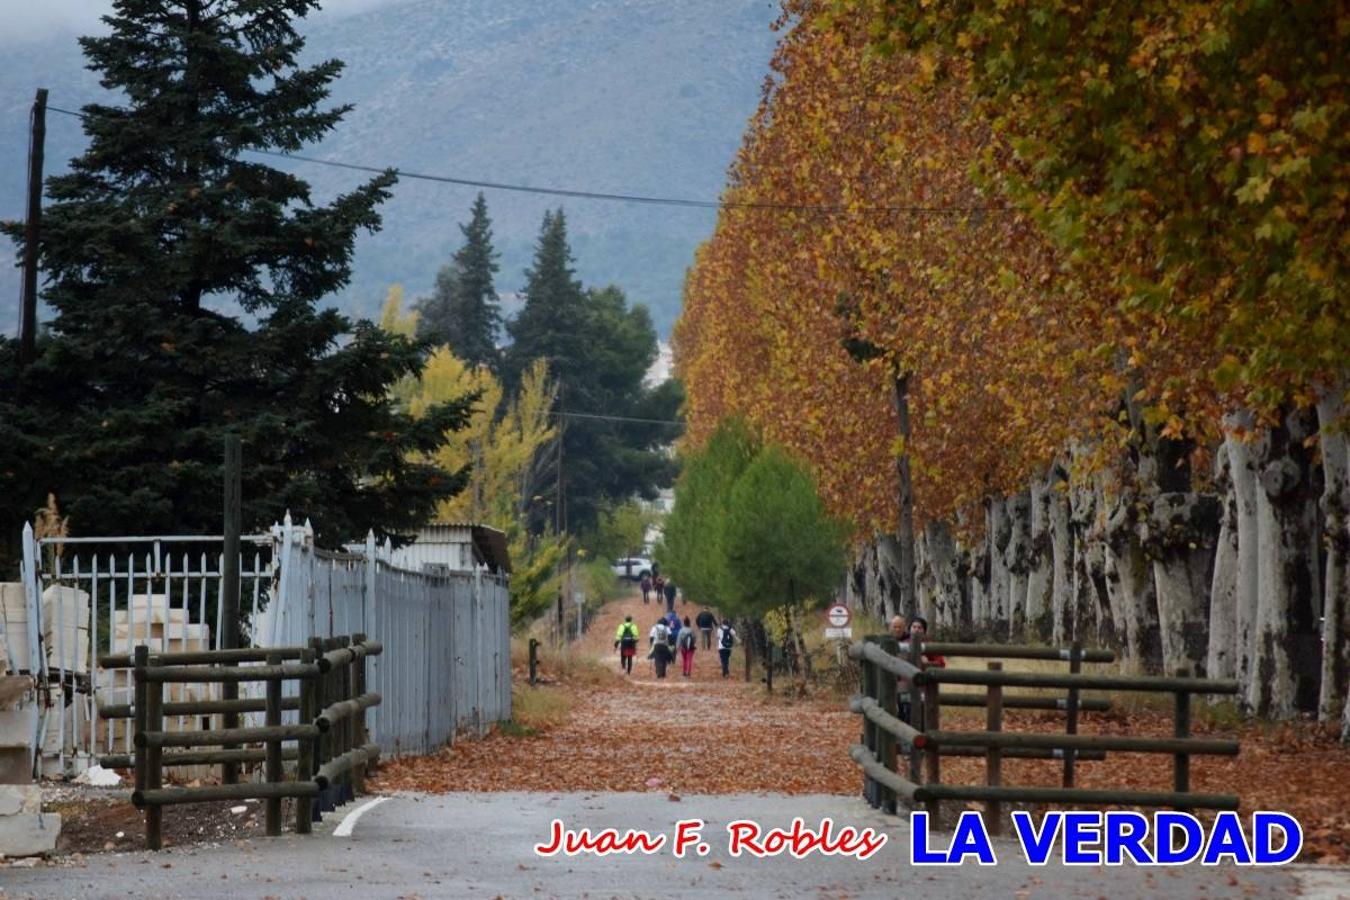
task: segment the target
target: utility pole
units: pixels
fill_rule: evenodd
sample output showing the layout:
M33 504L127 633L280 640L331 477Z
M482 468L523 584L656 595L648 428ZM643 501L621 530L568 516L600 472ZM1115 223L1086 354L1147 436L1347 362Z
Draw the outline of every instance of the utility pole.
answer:
M45 117L48 93L47 88L38 88L32 109L29 156L28 189L24 239L22 284L20 310L20 336L19 359L22 366L30 365L36 357L38 247L40 232L41 205L45 134Z
M221 565L220 618L222 629L219 646L223 649L237 649L239 645L240 554L240 534L242 526L241 495L241 477L242 461L241 440L239 435L226 435L224 443L223 514L223 539ZM239 771L237 763L225 763L222 770L222 781L226 784L238 783ZM238 699L238 683L226 682L222 687L222 700L234 700ZM236 713L227 713L224 718L224 728L237 728L240 722Z

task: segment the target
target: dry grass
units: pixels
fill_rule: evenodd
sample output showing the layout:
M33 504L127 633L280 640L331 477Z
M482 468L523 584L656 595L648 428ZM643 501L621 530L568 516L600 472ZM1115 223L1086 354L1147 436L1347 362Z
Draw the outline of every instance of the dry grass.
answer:
M541 685L533 687L526 685L514 688L512 698L512 723L531 732L558 726L566 722L573 708L573 695L566 688L555 685Z

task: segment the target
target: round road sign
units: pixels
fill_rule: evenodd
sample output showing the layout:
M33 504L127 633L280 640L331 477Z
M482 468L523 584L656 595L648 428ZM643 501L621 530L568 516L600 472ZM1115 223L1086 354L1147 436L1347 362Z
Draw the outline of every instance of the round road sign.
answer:
M851 612L847 607L841 604L835 604L828 609L826 614L828 623L833 627L840 628L847 626L851 619Z

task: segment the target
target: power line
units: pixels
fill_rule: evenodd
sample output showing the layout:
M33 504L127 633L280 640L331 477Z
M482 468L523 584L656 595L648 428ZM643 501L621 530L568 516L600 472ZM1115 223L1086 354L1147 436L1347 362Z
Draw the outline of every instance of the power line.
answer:
M677 420L665 420L646 418L579 413L561 412L549 412L550 416L565 418L590 419L595 420L651 424L683 426L684 422Z
M714 210L733 209L786 212L809 212L850 215L876 213L939 214L960 214L1014 211L1012 207L979 205L850 207L841 205L740 202L590 191L577 189L535 186L408 171L395 166L373 166L269 150L246 148L244 152L352 171L379 174L392 171L401 179L419 180L492 190L583 199ZM89 118L84 113L48 106L52 111L82 119Z

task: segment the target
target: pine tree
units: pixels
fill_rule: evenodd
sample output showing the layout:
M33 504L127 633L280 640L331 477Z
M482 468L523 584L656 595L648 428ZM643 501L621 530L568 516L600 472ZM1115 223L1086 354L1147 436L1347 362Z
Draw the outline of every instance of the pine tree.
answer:
M532 267L526 271L525 307L506 327L513 342L508 349L504 371L508 385L514 386L523 371L536 359L546 358L552 372L571 395L584 385L587 334L584 289L575 276L574 262L568 242L565 215L561 209L545 213Z
M492 230L484 195L479 193L473 205L470 223L460 226L465 242L453 257L453 262L439 271L434 293L417 304L420 317L418 336L432 344L448 346L458 358L472 365L486 366L496 372L500 365L497 340L501 324L501 313L492 277L499 270L496 261L498 255L492 245Z
M653 500L657 488L671 481L674 463L660 449L678 436L678 431L666 425L619 421L599 417L674 418L682 394L668 387L648 390L641 381L657 354L656 334L645 306L631 305L618 287L586 290L576 278L562 209L545 215L532 267L527 272L526 305L506 327L513 340L505 355L504 380L511 385L534 360L545 360L559 387L559 411L564 415L562 491L563 516L554 508L532 510L533 525L561 518L571 532L587 532L596 527L601 510L637 495Z
M387 398L391 383L421 370L421 347L316 305L348 281L355 234L380 227L376 206L387 197L395 175L385 172L325 206L313 204L305 181L242 155L251 151L296 151L332 130L349 107L321 107L343 65L334 59L303 68L296 63L305 43L293 23L318 6L316 0L257 0L229 5L202 0L115 0L107 35L81 39L90 66L121 105L91 104L82 109L90 146L66 174L48 179L40 256L47 283L44 299L55 312L49 339L19 385L25 422L48 452L37 490L56 493L76 534L210 532L219 529L221 447L227 431L243 439L245 518L250 528L264 525L289 510L314 521L320 541L331 544L374 529L386 533L410 530L464 483L464 476L411 460L430 456L467 417L468 401L449 403L414 422Z

